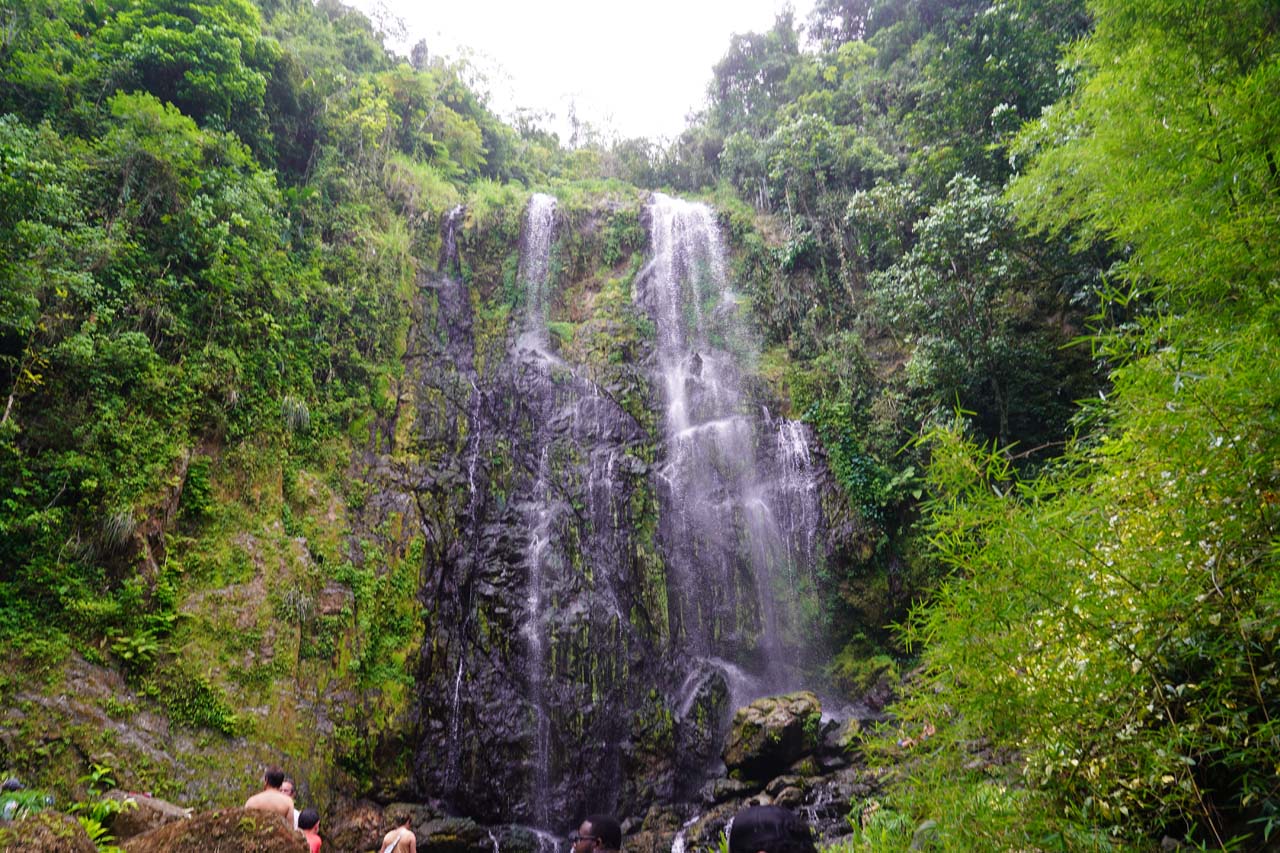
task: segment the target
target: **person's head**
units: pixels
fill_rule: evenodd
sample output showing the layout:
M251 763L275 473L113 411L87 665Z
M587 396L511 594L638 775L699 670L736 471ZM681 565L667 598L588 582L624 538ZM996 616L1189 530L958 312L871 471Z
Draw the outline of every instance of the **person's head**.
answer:
M615 851L621 848L622 833L619 822L610 815L596 814L586 817L577 831L571 834L572 853L588 853L599 850Z
M301 811L298 816L297 827L302 830L312 830L318 825L319 821L318 811L314 808L309 807Z
M264 774L264 780L267 788L280 789L285 779L284 771L278 767L272 766L267 768Z
M396 828L407 828L410 826L412 819L412 814L406 810L402 812L398 812L391 814Z
M801 817L784 808L777 806L752 806L741 811L734 817L730 827L728 841L729 853L815 853L815 847L809 826Z
M291 798L295 797L295 786L292 779L286 777L280 786L280 791Z

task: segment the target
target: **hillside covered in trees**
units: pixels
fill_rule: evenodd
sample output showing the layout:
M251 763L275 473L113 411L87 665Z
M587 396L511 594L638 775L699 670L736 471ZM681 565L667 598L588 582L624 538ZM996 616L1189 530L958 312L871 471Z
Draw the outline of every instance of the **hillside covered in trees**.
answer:
M511 625L526 588L503 569L535 542L505 533L529 482L579 478L577 451L525 461L521 441L538 443L537 379L516 346L531 304L523 220L532 192L556 198L545 335L555 395L605 398L627 425L615 457L628 476L617 570L629 578L611 617L563 608L548 665L591 698L589 709L556 724L581 735L615 716L601 682L624 683L627 732L608 731L625 770L647 780L614 794L638 823L653 792L678 791L684 710L654 687L675 670L645 669L649 649L671 664L682 629L663 532L661 414L651 368L662 352L659 330L632 299L653 276L654 191L702 199L714 208L749 341L708 339L750 363L742 405L807 425L821 466L821 552L795 606L814 632L805 673L849 701L892 689L886 720L856 738L875 790L850 801L840 850L1038 850L1271 849L1280 830L1280 565L1280 10L1268 0L820 0L807 20L783 13L768 32L734 35L709 77L707 106L675 141L587 139L572 150L532 122L495 116L465 63L389 53L367 18L330 0L30 0L0 9L0 631L11 656L0 669L0 769L74 800L108 763L127 786L209 806L242 798L256 762L288 760L319 803L440 796L468 815L464 794L489 741L465 741L492 688L478 667L532 641ZM565 564L594 589L607 583L587 554L594 507L574 493ZM431 737L463 743L437 777L417 752ZM502 541L483 560L470 540Z

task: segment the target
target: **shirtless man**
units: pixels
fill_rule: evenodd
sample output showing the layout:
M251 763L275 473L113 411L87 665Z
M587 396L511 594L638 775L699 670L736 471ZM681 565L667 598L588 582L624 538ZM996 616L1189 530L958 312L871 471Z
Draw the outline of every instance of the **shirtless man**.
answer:
M293 814L293 800L280 790L285 778L284 771L277 767L268 767L264 775L265 788L247 799L243 808L266 811L280 815L292 828Z
M417 853L416 842L416 836L410 827L412 816L407 813L400 816L398 825L385 835L379 848L380 853Z

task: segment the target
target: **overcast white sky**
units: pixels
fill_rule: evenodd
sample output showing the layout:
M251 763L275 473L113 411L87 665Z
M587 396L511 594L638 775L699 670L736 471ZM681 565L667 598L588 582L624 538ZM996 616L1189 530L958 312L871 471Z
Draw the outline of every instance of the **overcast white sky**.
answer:
M397 21L403 22L403 32L388 40L388 46L402 54L423 38L432 56L457 57L469 48L471 61L487 76L492 108L506 117L517 106L556 114L557 121L551 127L567 142L567 113L572 102L579 117L618 137L674 138L684 127L686 114L703 106L712 67L728 49L731 34L768 30L778 12L790 4L802 23L814 0L696 0L527 0L346 0L394 35Z

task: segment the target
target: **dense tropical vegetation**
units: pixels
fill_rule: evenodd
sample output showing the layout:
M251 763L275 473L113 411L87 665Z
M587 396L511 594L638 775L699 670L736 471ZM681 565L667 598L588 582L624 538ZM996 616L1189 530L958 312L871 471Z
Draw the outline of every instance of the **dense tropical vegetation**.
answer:
M411 598L421 552L355 559L345 542L370 532L319 520L365 500L348 462L379 441L378 420L399 405L417 260L437 254L440 221L459 202L469 205L464 240L518 232L519 210L531 188L600 193L659 187L714 199L734 244L735 276L765 343L760 372L820 437L846 503L830 511L858 546L833 563L828 618L849 644L831 663L831 678L855 690L870 659L911 668L892 731L865 741L889 775L886 795L853 805L851 849L906 849L930 820L935 849L1154 849L1165 836L1202 848L1262 849L1280 834L1280 671L1280 517L1280 8L1267 0L820 0L806 22L784 13L768 32L735 35L712 73L706 108L676 141L591 139L572 152L530 122L504 123L469 86L470 69L415 50L411 62L390 55L366 18L328 0L32 0L0 9L0 631L20 662L0 677L1 696L75 652L115 666L177 721L234 734L244 726L212 673L241 666L201 649L202 623L178 607L185 591L243 576L268 557L289 566L270 607L297 630L296 660L317 678L336 641L313 603L333 577L353 589L355 635L339 666L358 700L327 756L358 780L372 761L377 731L406 700L404 657L419 633ZM234 677L247 686L293 674L242 667ZM610 250L620 263L639 239L632 221ZM239 531L272 530L248 548Z

